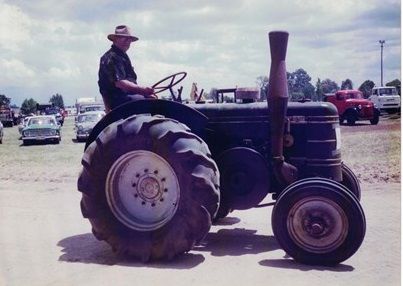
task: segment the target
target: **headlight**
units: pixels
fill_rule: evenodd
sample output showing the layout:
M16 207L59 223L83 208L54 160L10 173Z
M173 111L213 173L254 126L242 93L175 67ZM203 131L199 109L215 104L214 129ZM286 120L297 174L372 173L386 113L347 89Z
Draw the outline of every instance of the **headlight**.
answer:
M360 105L362 104L358 105L358 109L362 109L362 105Z
M82 125L79 125L78 128L78 130L83 130L84 129Z

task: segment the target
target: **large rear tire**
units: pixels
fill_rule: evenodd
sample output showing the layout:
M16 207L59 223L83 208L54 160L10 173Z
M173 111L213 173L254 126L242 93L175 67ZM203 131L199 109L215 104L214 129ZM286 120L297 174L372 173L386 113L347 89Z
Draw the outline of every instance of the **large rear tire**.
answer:
M212 219L217 211L219 199L219 172L206 144L185 126L177 121L159 116L135 115L124 120L120 120L110 125L101 132L98 137L85 151L82 161L83 168L78 181L78 189L82 194L81 207L83 216L89 219L94 235L100 240L105 240L117 252L136 257L144 261L163 259L169 259L188 251L208 233Z
M365 236L366 225L364 213L357 199L341 184L323 178L313 178L309 180L298 181L288 187L282 192L273 209L272 218L272 225L274 234L278 242L287 253L296 260L302 263L320 265L335 265L349 258L358 250Z

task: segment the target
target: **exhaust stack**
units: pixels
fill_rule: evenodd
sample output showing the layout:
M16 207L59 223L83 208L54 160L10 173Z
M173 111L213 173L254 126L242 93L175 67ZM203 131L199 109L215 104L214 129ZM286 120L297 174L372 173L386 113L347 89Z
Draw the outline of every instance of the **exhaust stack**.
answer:
M271 137L271 152L274 174L281 186L286 186L297 180L298 176L298 169L292 165L285 162L283 154L283 141L286 117L288 98L288 88L285 62L288 39L288 32L278 31L269 32L269 39L271 55L271 65L269 79L269 85L267 99L269 113Z

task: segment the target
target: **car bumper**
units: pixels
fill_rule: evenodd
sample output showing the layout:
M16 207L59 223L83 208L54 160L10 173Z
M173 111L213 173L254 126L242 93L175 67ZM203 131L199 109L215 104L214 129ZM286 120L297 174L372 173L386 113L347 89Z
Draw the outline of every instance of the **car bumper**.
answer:
M52 135L54 136L30 136L22 137L22 140L41 141L52 140L61 140L61 137L56 135Z

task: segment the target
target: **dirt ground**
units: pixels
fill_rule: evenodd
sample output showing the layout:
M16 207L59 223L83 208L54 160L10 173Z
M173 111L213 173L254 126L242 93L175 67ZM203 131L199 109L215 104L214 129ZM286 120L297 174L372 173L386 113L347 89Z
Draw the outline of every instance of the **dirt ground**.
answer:
M401 222L400 147L401 133L399 116L383 116L378 126L372 126L366 123L356 126L341 126L343 160L358 176L362 185L362 205L367 219L367 233L362 246L354 256L336 267L323 267L302 265L289 258L276 242L270 226L271 208L260 208L233 212L218 225L214 225L201 245L170 262L145 264L116 256L107 244L96 240L91 233L89 222L82 218L79 205L81 195L77 190L76 185L84 144L74 142L73 119L69 117L62 129L62 141L60 145L46 145L22 146L16 127L5 129L5 137L0 149L0 285L177 285L334 285L400 285L401 275Z

